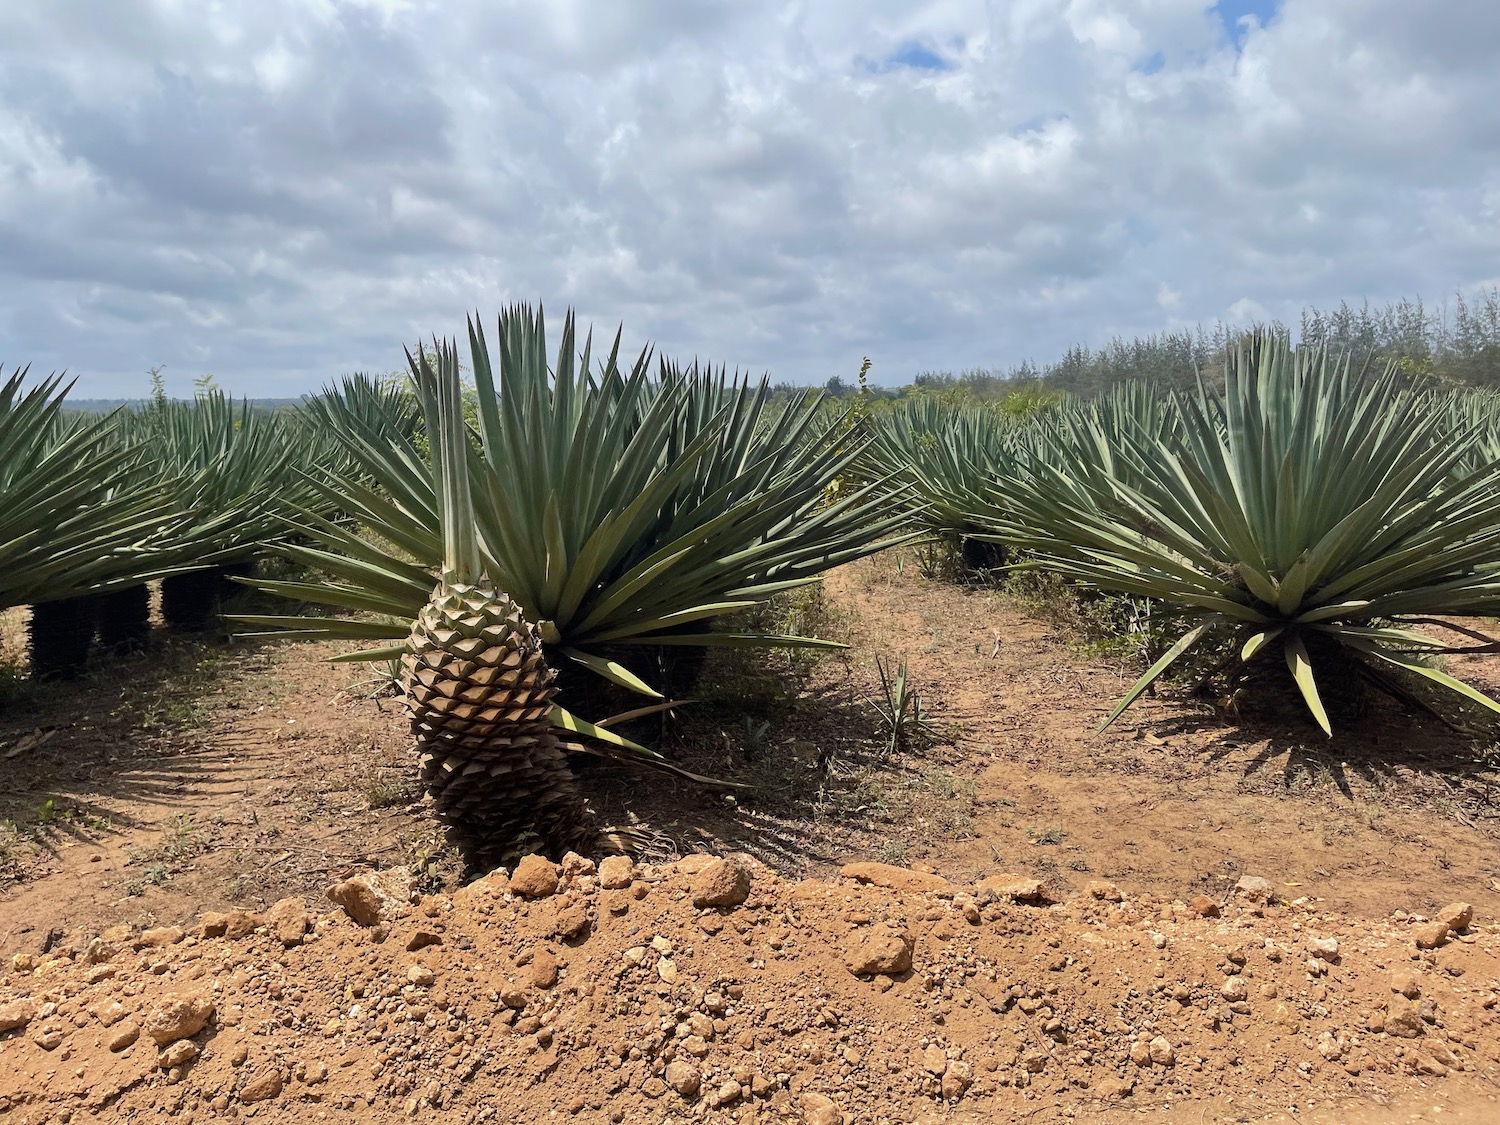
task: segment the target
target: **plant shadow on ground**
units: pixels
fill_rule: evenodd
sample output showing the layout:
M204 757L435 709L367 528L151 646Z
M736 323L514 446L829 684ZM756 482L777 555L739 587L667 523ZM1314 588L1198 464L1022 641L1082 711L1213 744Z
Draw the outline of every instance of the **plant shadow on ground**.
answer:
M715 649L710 649L693 702L662 723L649 742L677 765L730 783L723 787L706 787L649 769L582 766L586 788L603 821L646 835L645 857L664 858L700 851L749 853L776 869L797 874L844 860L851 851L876 850L887 862L903 862L906 846L889 830L918 816L944 834L972 834L973 783L946 770L939 758L955 751L926 738L894 751L882 730L875 699L863 689L849 651ZM847 622L816 585L777 599L753 625L775 632L796 632L832 640L847 640Z
M0 887L24 876L28 861L57 856L63 848L93 843L157 825L191 787L215 781L223 766L196 761L194 732L206 731L215 708L225 706L225 692L234 682L270 669L269 641L229 639L224 633L178 634L164 628L156 611L148 649L132 654L93 653L87 670L78 678L36 682L29 677L26 658L27 611L17 608L0 615L0 757L7 783L0 793ZM171 862L187 859L189 850L173 844L169 830L160 856L142 857ZM226 610L256 605L262 596L247 592L226 605ZM159 604L159 591L153 589L153 604Z
M264 666L254 644L223 645L196 639L162 636L144 654L102 662L78 680L37 684L13 677L0 701L0 751L8 783L0 793L0 824L9 835L11 864L21 861L24 849L55 855L60 848L93 841L141 827L172 806L191 784L210 778L214 770L193 760L186 735L207 725L209 707L231 678L252 674ZM16 874L7 870L6 851L0 849L0 882Z
M1261 717L1239 718L1226 727L1223 717L1198 721L1186 716L1172 725L1183 733L1216 728L1223 732L1204 749L1208 761L1218 763L1237 757L1247 784L1263 780L1288 792L1331 787L1352 802L1364 794L1424 796L1458 818L1500 818L1500 730L1480 713L1463 708L1466 730L1456 731L1429 716L1418 715L1390 698L1377 698L1359 720L1335 728L1332 738L1324 736L1306 716L1289 716L1279 721ZM1247 758L1237 752L1255 747Z

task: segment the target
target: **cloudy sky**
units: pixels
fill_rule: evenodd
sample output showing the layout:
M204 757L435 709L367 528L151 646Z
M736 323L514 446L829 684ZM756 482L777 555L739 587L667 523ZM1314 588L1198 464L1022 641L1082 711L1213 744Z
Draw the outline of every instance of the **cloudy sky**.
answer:
M343 372L399 367L402 342L461 329L466 311L537 299L662 350L812 383L854 374L868 353L882 382L906 382L916 371L1052 359L1067 345L1203 322L1294 316L1302 304L1449 294L1500 281L1500 3L1490 0L802 0L6 0L0 7L0 364L71 370L83 396L142 395L153 364L179 393L205 372L236 392L272 396L309 391Z

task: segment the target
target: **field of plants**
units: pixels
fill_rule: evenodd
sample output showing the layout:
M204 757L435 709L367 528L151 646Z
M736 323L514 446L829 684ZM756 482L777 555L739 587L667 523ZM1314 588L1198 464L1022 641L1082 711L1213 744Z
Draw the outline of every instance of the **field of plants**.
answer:
M1028 374L1003 394L974 395L950 379L892 395L794 390L600 341L521 306L408 354L403 378L348 377L297 407L267 412L212 392L94 415L69 410L64 380L15 371L0 390L0 661L0 771L0 952L27 958L116 913L171 923L198 909L251 909L366 869L402 864L434 894L532 855L664 863L696 851L744 853L790 876L858 858L976 881L999 867L1067 895L1111 878L1131 893L1226 903L1241 875L1265 875L1350 915L1416 914L1465 898L1488 920L1500 902L1500 791L1500 399L1393 356L1293 346L1280 330L1222 337L1195 382L1126 380L1088 399Z

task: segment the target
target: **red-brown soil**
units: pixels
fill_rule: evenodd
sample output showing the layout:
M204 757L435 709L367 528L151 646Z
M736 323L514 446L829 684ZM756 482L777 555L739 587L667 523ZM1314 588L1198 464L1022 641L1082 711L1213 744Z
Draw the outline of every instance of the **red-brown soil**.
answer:
M868 891L914 928L919 952L971 947L1007 982L1039 987L1084 976L1032 975L1050 942L1091 969L1066 1000L1099 1061L1074 1064L1076 1042L1052 1043L1047 1082L1003 1086L985 1069L991 1049L1019 1050L1036 1029L1015 1004L1003 1015L954 1000L937 1032L994 1090L953 1104L919 1093L910 1056L931 1036L926 968L881 994L840 967L849 907L799 908L806 894L760 870L756 894L776 901L733 914L759 935L787 911L812 919L757 970L740 947L692 968L694 982L738 980L757 1004L810 1003L819 988L841 1024L781 1037L788 1103L760 1099L710 1111L706 1100L634 1099L624 1120L739 1119L753 1102L766 1120L800 1113L793 1091L843 1072L831 1047L841 1029L905 1059L901 1074L862 1064L849 1120L1001 1120L1075 1112L1084 1121L1151 1108L1173 1121L1256 1120L1296 1105L1294 1120L1407 1121L1446 1098L1445 1120L1500 1120L1491 1096L1496 1028L1479 1002L1497 978L1489 927L1500 913L1496 759L1489 744L1385 706L1330 742L1299 720L1251 723L1168 693L1143 701L1102 736L1093 731L1141 666L1126 659L1085 656L1069 633L994 591L923 580L911 560L886 555L833 573L818 626L852 644L848 656L762 666L711 662L702 700L656 741L693 768L751 786L726 796L653 773L595 768L586 779L606 820L631 824L654 841L641 858L661 866L688 852L748 853L784 879L832 875L850 859L926 864L963 886L1004 871L1038 878L1069 908L993 907L979 926L952 923L953 939L932 939L919 916L953 902ZM459 873L418 794L403 718L366 671L328 663L329 645L211 646L170 641L147 658L117 663L77 685L11 688L0 721L0 957L77 953L110 925L190 927L200 910L261 910L290 895L324 907L323 888L355 871L411 864L421 891L452 893ZM1101 1098L1124 1040L1109 1022L1120 1005L1171 1030L1221 985L1218 942L1298 944L1294 925L1339 939L1345 952L1327 977L1309 981L1301 954L1257 970L1305 1011L1297 1036L1272 1029L1263 1000L1187 1047L1206 1061L1139 1075L1128 1097ZM334 918L314 943L284 952L267 936L202 942L108 962L126 979L138 960L167 963L167 981L224 957L300 993L300 1019L349 1003L340 982L363 967L400 974L415 955ZM703 932L663 866L646 899L662 916L602 914L585 946L558 948L569 964L565 987L548 993L570 1035L592 1020L596 1048L639 1033L661 997L645 989L638 1013L606 1015L574 986L612 994L614 966L630 925L655 926L678 946ZM1445 989L1439 1002L1473 1017L1473 1051L1449 1077L1413 1074L1419 1046L1362 1031L1401 963L1416 965ZM518 1119L599 1091L570 1054L548 1072L480 1068L471 1110L517 1098ZM907 659L935 735L929 743L886 754L871 714L876 655ZM304 1103L288 1053L284 1095L238 1113L334 1114L340 1096L385 1089L367 1073L384 1049L359 1039L329 1059L328 1097ZM176 1086L147 1059L135 1085L99 1116L170 1103L183 1090L225 1088L211 1041ZM1170 909L1201 894L1225 906L1241 874L1265 877L1292 909L1211 922ZM1477 908L1476 934L1415 960L1406 921L1461 899ZM2 1089L19 1091L59 1060L18 1031L1 1037ZM520 905L506 904L493 935L461 909L445 918L476 949L519 951ZM1319 1033L1357 1034L1371 1061L1356 1077L1316 1052ZM1492 690L1500 688L1500 660L1459 657L1454 670ZM468 958L460 972L488 980L508 966L482 967L453 937L423 955ZM1082 897L1092 879L1110 879L1125 894L1126 914ZM348 1109L358 1119L405 1114L406 1095ZM47 973L0 976L0 990L46 992ZM264 1022L280 1009L246 983L238 1002ZM1182 979L1193 993L1188 1008L1146 989ZM1169 939L1163 950L1128 943L1143 931L1134 911ZM82 962L56 961L57 982L87 979ZM828 1039L823 1063L807 1063L799 1045ZM152 978L132 999L143 1005L163 983ZM76 1051L103 1032L84 1021ZM1443 1020L1432 1037L1472 1034ZM509 1058L510 1040L489 1039L496 1058ZM210 1117L212 1097L183 1106Z
M1234 901L1218 919L1146 896L1114 903L1112 890L1047 909L893 868L873 873L905 890L836 881L785 883L752 862L751 898L738 908L694 907L707 858L691 857L672 867L644 867L605 890L589 864L576 865L555 894L523 899L501 874L411 908L398 898L370 928L337 913L308 920L301 899L281 903L268 915L206 918L194 931L114 929L83 948L22 960L1 978L0 1103L17 1122L254 1116L381 1121L423 1116L459 1121L765 1121L842 1122L1119 1120L1141 1108L1166 1121L1413 1121L1416 1108L1450 1121L1482 1123L1500 1114L1495 931L1483 928L1423 953L1412 922L1359 924L1309 905L1261 909ZM196 1034L159 1036L174 998L188 998L209 1018ZM884 973L854 974L892 946L911 953Z

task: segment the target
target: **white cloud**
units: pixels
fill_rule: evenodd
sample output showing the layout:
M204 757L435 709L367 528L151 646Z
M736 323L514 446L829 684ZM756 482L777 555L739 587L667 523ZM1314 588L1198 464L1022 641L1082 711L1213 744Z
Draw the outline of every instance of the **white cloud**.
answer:
M0 10L0 361L72 369L91 395L140 392L146 366L163 362L181 389L203 369L250 394L305 390L354 367L395 368L402 342L461 327L464 311L540 298L665 349L818 383L872 355L881 377L1055 355L1068 344L1227 316L1294 319L1302 303L1444 294L1491 279L1500 242L1500 119L1479 109L1500 100L1489 49L1500 35L1500 6L1373 0L1286 0L1278 18L1232 45L1206 0L876 0L870 3L496 3L491 0L271 0L210 5L154 0L13 0Z

